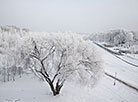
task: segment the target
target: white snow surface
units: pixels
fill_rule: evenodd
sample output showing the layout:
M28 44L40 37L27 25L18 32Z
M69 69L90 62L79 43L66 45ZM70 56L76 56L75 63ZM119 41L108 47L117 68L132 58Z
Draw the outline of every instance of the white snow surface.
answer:
M132 85L137 87L138 89L138 67L133 66L129 64L128 64L125 62L117 58L108 52L103 49L99 48L98 48L101 52L102 57L104 61L104 68L105 72L106 72L112 75L116 75L114 74L117 73L117 78L118 78ZM134 60L133 63L134 64L138 65L136 64L138 63L134 63Z
M132 54L127 54L123 56L118 56L121 58L129 62L138 66L138 54L130 55Z
M102 79L92 88L84 86L81 86L71 82L66 82L62 90L61 89L61 94L57 96L52 96L52 94L48 87L47 83L40 81L35 77L32 75L25 75L21 78L14 82L0 83L0 102L137 102L138 98L138 92L130 88L123 84L116 81L116 85L114 87L114 79L111 78L105 75L103 75ZM105 72L106 72L114 76L115 72L117 73L117 78L118 78L138 88L138 68L130 65L122 61L114 56L108 52L98 47L97 47L102 56L104 63L103 67L104 67Z

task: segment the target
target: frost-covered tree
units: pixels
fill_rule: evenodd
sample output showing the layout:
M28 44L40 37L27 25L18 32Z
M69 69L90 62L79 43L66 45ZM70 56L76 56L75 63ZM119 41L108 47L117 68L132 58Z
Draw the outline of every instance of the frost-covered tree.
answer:
M29 38L26 42L28 43L23 46L24 52L27 57L26 56L28 67L31 68L34 73L40 78L47 82L54 96L59 94L66 80L71 79L77 81L82 82L86 84L91 81L91 84L94 84L102 71L101 64L101 60L97 53L96 52L94 45L89 42L85 41L81 38L75 35L71 34L64 34L57 33L59 34L33 34L31 38Z
M21 77L21 75L23 72L24 65L23 60L21 53L21 48L22 50L21 46L23 38L24 37L21 37L20 33L16 31L16 30L12 28L14 27L1 27L0 38L0 73L1 71L0 76L0 80L4 82L12 80L15 81L15 76L18 75Z
M22 30L14 26L8 26L6 27L1 27L0 30L0 80L5 82L11 80L15 81L17 75L21 75L23 73L25 69L31 69L32 72L41 79L47 82L50 87L50 88L53 93L53 95L58 95L60 92L63 86L67 80L72 80L76 82L76 81L82 83L89 84L93 85L97 80L99 77L101 71L102 73L101 60L92 42L86 41L81 38L80 35L78 35L70 33L38 33L28 32L26 29Z
M100 42L109 44L113 46L122 47L126 48L132 53L138 53L138 32L134 31L118 30L114 30L104 33L100 33L92 34L88 36L84 39L89 39L96 42Z

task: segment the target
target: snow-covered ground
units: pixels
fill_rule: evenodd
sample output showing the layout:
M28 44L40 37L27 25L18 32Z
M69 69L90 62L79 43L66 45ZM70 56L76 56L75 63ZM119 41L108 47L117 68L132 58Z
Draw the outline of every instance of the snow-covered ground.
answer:
M138 54L133 55L129 54L125 54L124 56L118 56L121 58L127 61L132 63L133 64L137 65L138 67Z
M106 72L112 75L116 75L114 74L117 73L117 78L121 79L126 82L127 82L132 85L138 87L138 68L127 63L117 58L113 55L103 49L99 48L102 54L102 57L104 61L104 65L105 71ZM138 63L133 63L136 64Z
M14 82L1 83L0 86L0 102L137 102L138 98L138 92L134 90L123 84L116 81L116 85L113 85L115 80L105 75L104 74L101 80L100 80L94 88L90 88L83 86L75 85L74 83L70 82L66 82L65 85L62 90L60 95L55 97L51 94L47 84L41 81L37 80L34 76L30 75L25 75L21 78ZM108 52L103 49L99 47L97 47L103 58L104 64L103 66L105 71L106 72L114 76L115 73L117 73L117 78L118 78L138 88L138 68L128 64L117 58Z
M126 56L130 58L138 61L138 54L127 54Z

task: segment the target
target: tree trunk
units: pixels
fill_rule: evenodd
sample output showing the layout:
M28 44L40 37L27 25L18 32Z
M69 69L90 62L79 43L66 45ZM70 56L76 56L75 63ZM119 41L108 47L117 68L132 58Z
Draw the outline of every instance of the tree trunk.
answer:
M49 85L54 96L58 95L59 93L60 95L60 91L62 86L61 86L57 84L56 85L55 89L53 83L49 83Z

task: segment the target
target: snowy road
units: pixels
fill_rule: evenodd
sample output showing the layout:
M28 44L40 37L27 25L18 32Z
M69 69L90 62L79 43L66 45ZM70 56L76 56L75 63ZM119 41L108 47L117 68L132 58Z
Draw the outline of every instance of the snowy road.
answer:
M111 75L115 76L115 73L117 73L117 78L118 78L138 88L138 68L128 64L125 62L119 59L110 53L103 49L97 46L98 51L101 53L104 63L104 68L105 72L109 73ZM97 91L99 86L99 90L100 88L101 86L103 87L105 88L101 88L102 89L104 89L104 92L102 92L102 96L105 97L107 98L105 99L109 99L108 102L111 99L112 102L137 102L138 98L138 92L130 88L125 85L123 85L123 84L116 81L116 85L114 87L113 83L114 85L114 79L111 78L107 76L105 76L105 79L104 77L99 85L98 83ZM102 83L104 85L102 86ZM111 97L113 98L108 98Z
M110 53L103 49L99 47L97 47L102 56L104 62L104 66L105 72L109 73L111 75L115 75L116 72L117 74L117 78L118 78L138 88L138 68L127 63L119 59Z

